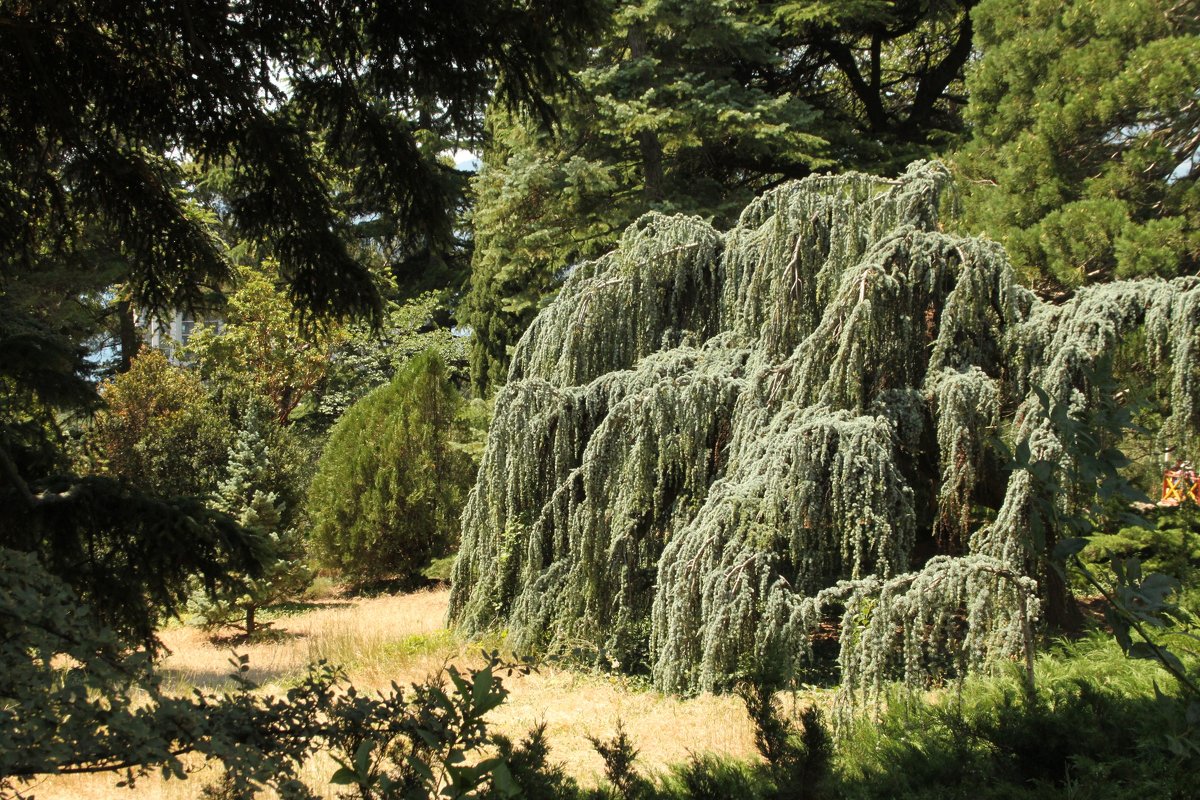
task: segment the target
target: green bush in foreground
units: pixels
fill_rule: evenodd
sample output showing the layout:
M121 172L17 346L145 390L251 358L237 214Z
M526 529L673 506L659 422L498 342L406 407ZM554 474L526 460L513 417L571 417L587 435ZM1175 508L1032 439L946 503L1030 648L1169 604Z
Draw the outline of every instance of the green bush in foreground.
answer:
M654 781L626 771L619 780L577 797L649 800L903 800L1079 798L1192 798L1200 754L1174 746L1173 740L1195 734L1196 720L1189 721L1186 701L1172 694L1162 669L1146 661L1127 658L1113 640L1100 635L1057 648L1038 660L1039 689L1032 702L1025 693L1023 674L1015 668L997 676L969 680L960 691L923 701L908 692L893 694L880 714L859 716L832 739L811 706L797 719L786 719L762 686L746 686L741 693L758 731L759 749L767 763L747 763L700 754ZM612 753L614 741L602 743Z
M839 740L835 762L841 798L1085 798L1188 797L1200 762L1195 753L1183 753L1171 746L1171 737L1188 732L1186 704L1177 697L1157 694L1156 686L1168 693L1166 674L1150 663L1126 658L1114 641L1099 637L1064 646L1055 656L1038 659L1039 691L1034 703L1024 699L1016 671L1002 677L969 682L961 694L933 703L907 702L897 697L878 720L861 720Z
M245 658L238 660L239 690L174 698L162 692L143 656L123 657L107 637L70 613L72 602L63 585L43 573L30 556L0 552L1 565L0 614L20 613L35 622L0 651L0 793L23 790L41 774L111 770L133 781L156 767L176 779L189 777L179 755L194 751L222 769L222 779L202 790L208 798L249 798L268 788L285 798L314 798L324 788L307 785L305 764L323 752L340 764L332 779L343 798L381 800L415 798L693 800L878 800L897 798L1191 798L1200 753L1171 744L1195 735L1196 724L1154 663L1128 658L1106 635L1084 640L1038 658L1038 696L1028 699L1019 670L966 682L961 691L923 702L909 693L894 695L876 717L861 716L833 739L811 707L796 720L785 718L771 686L747 686L742 694L756 726L764 762L748 763L698 753L660 777L638 771L636 746L625 736L594 740L610 779L599 787L583 790L555 763L542 729L535 729L516 744L491 732L485 717L508 696L500 678L507 668L493 656L480 670L460 674L452 667L407 691L396 687L379 694L359 692L324 663L284 696L257 693L245 679ZM62 670L62 655L69 655L86 668Z
M323 662L311 667L308 676L284 695L259 693L247 679L247 657L235 659L237 690L178 697L165 692L148 653L126 653L112 634L83 612L67 586L41 568L33 556L0 548L0 620L16 616L29 621L0 641L0 797L32 797L40 775L112 772L125 776L123 784L134 789L137 779L157 768L165 778L187 779L189 769L180 756L194 752L222 770L218 784L196 789L208 798L248 800L268 789L286 800L313 800L320 795L304 781L305 765L318 754L328 754L340 765L329 781L345 790L342 797L359 799L513 797L518 791L504 758L520 763L532 745L506 746L503 758L492 754L499 744L483 718L506 698L500 674L512 670L492 655L482 668L460 674L452 665L407 690L394 685L387 692L363 693L348 684L340 671Z
M454 444L464 402L448 377L446 367L437 353L429 351L414 358L390 384L375 390L351 407L333 429L309 489L307 507L312 524L311 543L319 563L361 583L392 578L411 584L429 561L450 551L458 534L458 515L474 470L470 456Z

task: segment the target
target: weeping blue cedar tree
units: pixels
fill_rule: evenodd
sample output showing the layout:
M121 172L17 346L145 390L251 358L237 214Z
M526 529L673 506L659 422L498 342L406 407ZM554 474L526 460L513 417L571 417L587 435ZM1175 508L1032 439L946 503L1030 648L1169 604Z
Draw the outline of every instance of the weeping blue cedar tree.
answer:
M897 181L852 174L786 183L749 204L732 230L722 233L700 218L650 214L628 229L614 252L575 268L555 301L536 318L515 350L506 387L498 394L488 446L463 516L463 544L455 568L449 616L464 631L506 628L511 646L532 650L578 650L583 642L607 665L648 672L663 689L689 691L726 687L745 663L767 661L797 676L812 662L811 635L824 619L841 615L842 708L880 699L892 678L920 688L999 660L1032 655L1032 624L1064 613L1064 587L1046 557L1098 492L1079 431L1111 402L1111 354L1137 332L1170 410L1157 434L1163 443L1187 449L1200 419L1195 356L1200 328L1200 280L1129 280L1089 287L1064 304L1046 303L1024 287L998 244L944 233L940 214L953 195L949 171L939 163L916 163ZM997 432L1013 443L1017 464L997 446Z
M308 492L308 513L312 522L311 545L319 563L360 583L392 578L411 583L431 559L448 553L457 537L458 517L475 468L471 458L455 441L465 403L452 382L440 354L431 350L414 357L388 385L378 388L351 407L333 429Z

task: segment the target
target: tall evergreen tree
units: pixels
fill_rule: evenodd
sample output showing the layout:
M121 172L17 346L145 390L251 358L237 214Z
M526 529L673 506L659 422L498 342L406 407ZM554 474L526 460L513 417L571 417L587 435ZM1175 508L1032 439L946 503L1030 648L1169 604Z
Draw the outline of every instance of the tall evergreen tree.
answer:
M19 675L23 664L36 657L47 696L58 683L56 652L89 664L88 653L138 641L153 645L155 624L186 601L189 579L197 576L209 591L260 571L265 554L261 538L193 499L158 498L109 478L71 475L60 426L69 413L89 412L98 402L77 332L46 316L48 292L25 292L36 279L58 270L61 295L73 298L95 287L93 254L113 255L122 300L151 311L191 303L228 278L230 260L209 210L189 200L180 172L187 160L227 168L230 179L222 198L234 232L278 260L288 296L306 319L378 311L378 294L369 270L349 245L354 226L375 214L395 221L393 236L430 229L454 212L443 204L443 171L434 130L472 134L492 93L549 114L544 96L562 82L562 58L593 24L592 0L456 0L434 4L377 2L314 3L303 0L193 0L150 4L128 0L2 0L0 9L0 299L0 583L26 587L12 595L18 646L3 652L0 673ZM130 681L153 680L140 671L105 674L74 697L111 693L114 701L78 706L57 743L89 764L131 766L171 759L172 746L111 737L112 709L127 700ZM36 617L39 592L64 613ZM329 166L351 177L336 199Z
M957 141L964 129L962 113L967 101L963 85L964 71L973 50L975 24L973 10L979 0L851 0L831 4L822 0L785 0L771 4L788 55L783 84L822 112L820 133L830 141L830 154L843 167L866 169L878 174L897 175L913 160L942 152Z
M313 393L310 405L299 420L302 428L311 436L323 437L347 409L371 390L387 383L416 356L427 350L436 350L444 361L456 385L466 385L467 338L458 334L452 326L453 319L451 307L455 293L449 289L427 292L403 302L386 301L383 323L377 329L361 322L346 326L346 336L332 349L329 369Z
M433 5L366 2L316 4L294 0L221 0L148 4L118 0L51 0L0 4L0 272L0 451L3 545L25 544L53 505L58 525L81 494L58 454L57 411L90 401L81 344L16 296L36 276L62 269L64 286L72 285L71 271L94 252L113 253L126 299L148 310L189 304L228 278L230 262L212 215L181 190L186 159L226 169L221 209L235 233L277 258L287 295L307 317L377 311L379 298L369 268L352 254L352 227L375 214L394 222L392 235L433 229L455 213L436 188L446 167L433 147L446 129L468 135L477 128L485 99L493 93L549 114L543 95L562 78L561 57L592 23L591 2L500 2L468 0ZM71 532L60 529L49 539L65 552L110 535L87 527L98 515L78 509ZM348 180L342 189L354 204L334 200L330 168ZM151 627L155 614L138 607L141 632ZM88 289L87 269L78 267L78 289ZM176 592L156 592L170 611ZM181 535L196 517L175 520ZM110 499L118 505L127 499L123 489ZM92 481L90 492L108 485Z
M1200 267L1200 76L1200 5L1191 0L1115 0L1013 3L988 0L977 8L980 58L968 81L974 138L960 160L975 182L967 207L973 227L1003 242L1026 279L1044 289L1059 290L1119 277L1190 274Z
M556 134L543 130L535 120L493 111L482 173L477 180L474 225L476 245L466 319L475 331L471 365L478 390L503 381L509 351L565 269L612 246L625 226L649 210L700 214L726 222L755 192L784 176L800 176L828 163L823 157L824 142L812 133L813 109L781 88L777 80L783 65L778 32L756 3L743 0L641 0L613 5L610 28L578 71L579 91L563 99L563 124Z
M195 368L213 391L234 406L262 400L268 401L279 425L288 425L292 414L324 378L329 369L333 348L347 336L343 326L328 324L324 330L306 335L298 327L293 307L279 288L278 267L271 259L260 265L236 267L236 284L221 307L220 324L199 326L179 352L180 356Z
M557 60L588 20L587 2L519 3L466 0L433 6L364 2L325 4L278 0L146 4L117 0L51 0L37 3L5 3L0 31L0 68L7 77L0 98L4 124L0 131L0 255L5 273L78 251L82 221L95 219L97 233L128 259L133 296L153 307L188 297L195 287L226 276L222 250L199 214L174 192L175 153L229 166L228 212L240 233L267 243L279 260L294 300L313 313L369 310L378 304L368 273L349 255L342 234L349 221L335 212L324 160L346 169L358 205L351 217L377 212L397 221L396 233L408 233L432 226L453 211L439 188L441 165L424 138L443 123L470 132L498 75L500 96L546 109L536 89L555 81Z
M563 126L554 134L529 119L492 112L473 214L476 242L465 319L475 332L471 362L477 390L503 382L511 348L572 265L610 250L628 224L647 211L698 214L726 228L750 198L784 179L854 166L895 174L911 160L946 147L960 130L961 78L972 38L971 0L945 0L936 3L871 0L845 4L743 0L640 0L611 4L611 25L576 73L581 91L564 99Z

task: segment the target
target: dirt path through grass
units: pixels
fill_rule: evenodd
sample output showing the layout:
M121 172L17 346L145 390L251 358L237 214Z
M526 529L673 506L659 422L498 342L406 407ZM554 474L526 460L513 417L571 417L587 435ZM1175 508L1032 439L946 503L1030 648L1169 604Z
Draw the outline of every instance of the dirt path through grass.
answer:
M530 675L506 678L511 693L505 705L492 714L496 730L517 739L539 722L546 723L552 759L563 764L570 774L586 784L595 784L603 766L586 738L590 736L611 737L619 718L640 752L637 768L648 773L665 770L668 765L686 761L690 753L713 753L748 759L755 758L752 728L737 698L704 696L684 700L667 697L621 678L575 672L549 665ZM439 590L403 595L322 603L273 622L279 640L236 648L250 656L251 677L267 691L281 690L304 674L307 664L320 658L345 666L352 682L361 689L385 688L393 681L403 685L418 681L448 662L467 667L481 663L480 645L461 642L443 627L449 591ZM231 646L212 643L196 628L180 626L163 631L162 638L172 653L163 664L168 686L179 692L229 687ZM144 779L133 792L117 788L112 776L72 777L47 781L35 792L40 798L89 799L132 797L165 800L198 797L203 783L211 779L211 770L202 770L197 779L185 782ZM333 769L333 764L315 763L309 778L316 784Z

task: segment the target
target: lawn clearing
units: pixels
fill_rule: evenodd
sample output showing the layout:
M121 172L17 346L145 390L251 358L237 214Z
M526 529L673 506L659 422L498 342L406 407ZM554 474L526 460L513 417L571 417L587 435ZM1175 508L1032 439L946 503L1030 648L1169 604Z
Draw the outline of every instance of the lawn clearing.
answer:
M603 767L586 736L611 737L619 719L639 750L638 769L647 774L664 771L669 764L684 762L691 753L712 753L742 759L757 759L753 729L740 701L736 697L703 695L685 700L666 696L623 678L582 673L547 664L531 675L507 677L508 701L493 713L494 730L517 739L537 723L546 723L552 757L584 784L597 784ZM449 591L442 589L402 595L314 603L312 608L274 621L275 640L235 647L250 657L250 677L268 692L284 690L303 675L309 662L322 658L344 666L352 682L362 691L416 682L448 662L464 667L484 664L478 651L497 642L469 643L458 638L444 626ZM232 687L231 646L213 642L197 628L177 625L162 632L162 639L171 652L161 667L170 689L184 694L194 688L217 690ZM217 774L196 761L197 772L189 782L165 781L155 775L139 781L133 791L116 788L117 775L49 777L33 791L38 797L89 800L123 796L161 800L196 797ZM333 762L314 761L311 767L314 780L334 771Z

